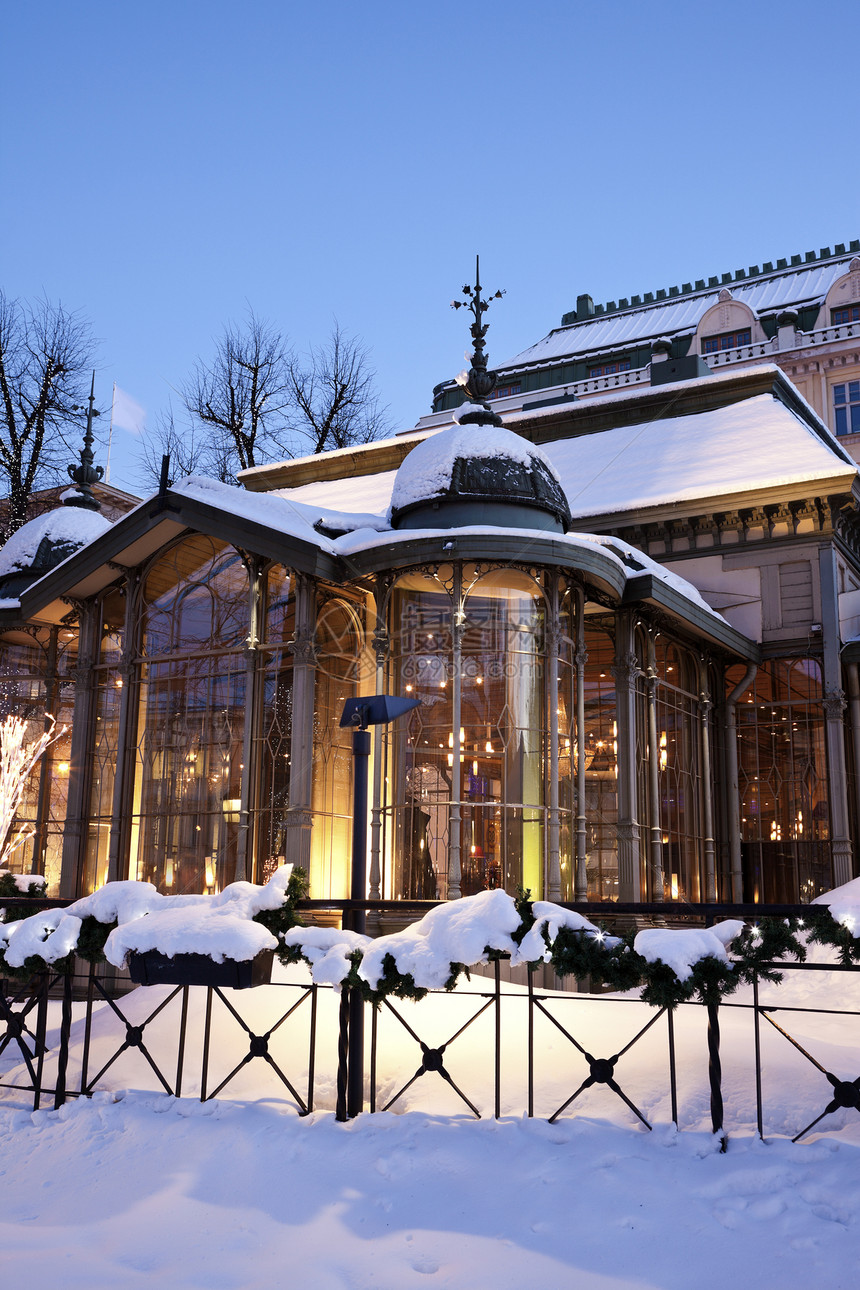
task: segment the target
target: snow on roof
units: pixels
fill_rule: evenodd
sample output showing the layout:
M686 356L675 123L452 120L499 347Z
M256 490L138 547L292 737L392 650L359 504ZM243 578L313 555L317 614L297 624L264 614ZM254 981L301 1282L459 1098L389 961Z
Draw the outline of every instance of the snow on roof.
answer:
M0 550L0 577L31 569L42 541L47 538L51 543L79 548L94 540L112 526L112 522L99 512L78 507L60 506L27 522L13 534Z
M740 493L845 475L848 480L857 469L779 400L766 393L725 407L675 418L667 418L551 442L543 448L558 471L567 494L574 519Z
M237 486L225 484L202 476L189 476L171 488L173 493L194 499L301 539L329 552L333 551L332 542L313 527L316 522L321 521L328 526L350 530L357 527L374 529L385 524L384 518L377 514L337 510L298 501L291 495L299 490L291 490L290 495L251 492Z
M528 528L498 527L481 525L446 529L443 536L453 549L457 537L513 536L522 540L523 558L537 559L535 542L550 541L555 544L563 544L573 549L588 550L598 545L604 555L628 580L646 573L672 588L711 617L723 623L725 619L702 598L695 586L664 567L638 549L617 538L585 533L570 532L565 534L543 532ZM335 540L333 544L336 553L348 561L349 557L378 546L400 544L408 546L424 539L439 539L440 529L422 529L370 531L365 529L355 530Z
M545 443L541 449L565 488L574 519L644 507L739 493L853 474L857 469L823 427L820 435L772 394L762 394L720 408L684 416L668 417ZM378 511L372 529L385 527L380 515L391 503L396 471L354 478L321 481L279 493L281 497L351 510L355 505ZM443 434L461 433L458 429L433 431L403 460L418 466L425 457L432 459ZM559 414L555 406L535 412L508 414L509 425ZM728 378L725 372L701 379L712 384ZM590 408L610 399L589 401ZM684 382L685 390L698 382Z
M384 517L389 508L396 471L391 470L375 474L320 480L289 489L278 489L268 495L314 507L317 502L338 512L348 512L352 515L364 512L385 523ZM376 527L373 523L367 527Z
M596 317L554 330L539 342L496 366L501 371L597 350L618 348L660 335L694 331L705 312L718 301L720 291L728 286L734 300L747 305L758 313L822 299L835 280L844 275L852 256L848 254L843 260L826 264L818 264L746 282L732 281L697 295L689 295Z
M499 458L511 461L528 468L535 460L542 461L553 478L558 479L557 473L542 450L513 432L503 428L485 425L468 425L445 429L418 443L407 455L396 473L391 499L391 510L398 510L447 493L450 489L455 462L462 459L485 460Z

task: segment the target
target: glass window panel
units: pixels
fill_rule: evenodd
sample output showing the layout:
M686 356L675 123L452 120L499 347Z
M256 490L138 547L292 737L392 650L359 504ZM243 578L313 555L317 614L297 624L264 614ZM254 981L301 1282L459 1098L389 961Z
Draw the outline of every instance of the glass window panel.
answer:
M822 680L818 661L809 659L782 659L763 662L751 687L737 702L738 747L744 898L758 901L783 902L809 901L832 885ZM737 666L726 674L729 690L742 678L744 668Z

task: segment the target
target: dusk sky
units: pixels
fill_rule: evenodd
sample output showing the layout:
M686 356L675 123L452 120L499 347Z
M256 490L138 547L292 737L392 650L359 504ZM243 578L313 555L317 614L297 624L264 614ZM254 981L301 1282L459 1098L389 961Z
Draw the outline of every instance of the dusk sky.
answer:
M467 321L448 304L472 274L478 251L486 286L508 292L489 314L488 355L496 364L544 336L584 291L604 302L860 237L856 56L860 18L857 0L699 5L670 0L656 7L627 0L409 4L372 0L301 5L282 0L147 0L135 5L97 0L32 0L3 6L1 217L3 259L0 284L11 296L58 301L88 317L99 340L97 397L107 408L114 381L142 405L153 421L228 320L241 320L249 306L288 335L298 350L324 341L334 319L367 344L395 430L409 427L429 409L433 384L459 371L468 339ZM116 433L110 482L139 492L134 436Z

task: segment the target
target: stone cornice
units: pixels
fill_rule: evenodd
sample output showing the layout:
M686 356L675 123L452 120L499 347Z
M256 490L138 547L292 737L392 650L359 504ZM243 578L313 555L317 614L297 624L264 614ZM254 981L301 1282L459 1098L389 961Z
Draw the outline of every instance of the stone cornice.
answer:
M629 523L619 522L618 517L610 524L594 525L595 530L625 541L655 558L666 557L702 556L717 552L730 554L744 548L764 549L773 543L787 541L805 541L834 535L860 564L860 516L856 499L850 493L835 493L726 510L722 508L682 517L676 515Z
M706 552L718 548L725 549L748 543L810 536L834 531L834 518L857 514L858 500L853 493L844 491L846 479L838 477L821 483L834 486L800 497L795 489L773 490L766 494L749 494L731 498L697 499L686 513L675 506L618 514L581 517L575 529L617 536L650 553L653 543L663 541L670 544L668 549L681 553L686 550ZM727 534L737 534L736 538L723 538ZM762 536L749 536L758 530Z

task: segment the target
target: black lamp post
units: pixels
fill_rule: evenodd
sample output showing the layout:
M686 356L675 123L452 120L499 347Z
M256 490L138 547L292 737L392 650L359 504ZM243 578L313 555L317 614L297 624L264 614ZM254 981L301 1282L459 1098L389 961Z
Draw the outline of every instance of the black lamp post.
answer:
M367 876L368 767L371 744L369 726L386 724L420 705L420 700L384 695L351 698L345 702L339 726L353 729L353 760L354 794L350 898L353 903L350 920L350 930L364 934L366 927L366 910L361 904L366 900ZM355 1116L363 1110L364 1044L363 1039L364 1006L359 990L351 991L349 1011L348 1093L339 1087L337 1119Z

